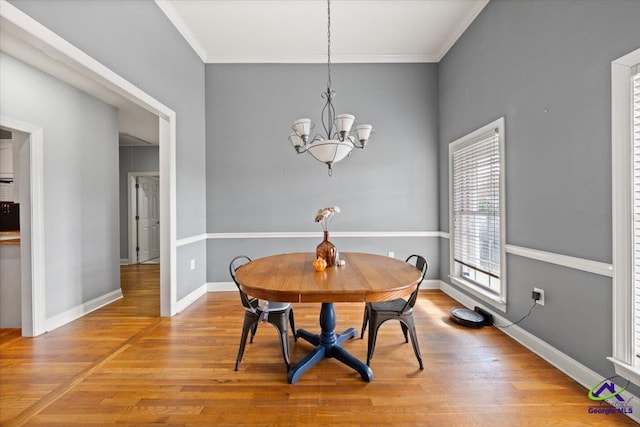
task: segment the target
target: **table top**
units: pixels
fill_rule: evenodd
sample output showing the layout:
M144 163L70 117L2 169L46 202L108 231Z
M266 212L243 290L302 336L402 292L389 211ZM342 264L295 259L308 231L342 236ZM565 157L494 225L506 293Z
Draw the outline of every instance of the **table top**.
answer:
M286 302L375 302L408 297L415 289L421 278L421 272L413 266L401 260L373 254L341 252L339 257L347 263L343 266L331 267L322 272L316 272L312 264L316 257L314 253L292 253L275 255L257 259L239 268L236 273L236 278L242 290L251 296L266 300Z

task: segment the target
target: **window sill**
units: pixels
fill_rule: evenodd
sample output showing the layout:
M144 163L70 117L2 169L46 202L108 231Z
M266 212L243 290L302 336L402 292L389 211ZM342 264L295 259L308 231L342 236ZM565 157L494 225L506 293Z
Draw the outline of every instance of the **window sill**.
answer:
M506 308L507 306L506 301L503 300L498 296L470 282L460 278L459 277L449 276L450 279L453 284L460 286L474 296L502 311L506 313Z
M615 370L616 374L630 381L636 385L640 385L640 368L632 366L624 362L613 357L606 358L613 363Z

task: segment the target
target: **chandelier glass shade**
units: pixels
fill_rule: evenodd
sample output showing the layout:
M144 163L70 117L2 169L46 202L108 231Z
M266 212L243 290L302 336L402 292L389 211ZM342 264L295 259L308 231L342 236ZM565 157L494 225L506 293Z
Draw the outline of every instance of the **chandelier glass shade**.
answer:
M320 162L327 164L329 176L332 176L332 166L349 155L353 148L364 149L373 130L373 126L366 124L357 124L355 116L351 114L338 114L336 117L333 101L335 94L331 89L331 23L330 0L327 3L328 28L327 33L328 42L327 59L328 78L326 91L321 96L326 100L322 111L321 118L324 131L324 135L317 134L311 139L311 131L315 128L310 118L302 118L295 121L292 127L293 133L288 137L297 154L307 152Z

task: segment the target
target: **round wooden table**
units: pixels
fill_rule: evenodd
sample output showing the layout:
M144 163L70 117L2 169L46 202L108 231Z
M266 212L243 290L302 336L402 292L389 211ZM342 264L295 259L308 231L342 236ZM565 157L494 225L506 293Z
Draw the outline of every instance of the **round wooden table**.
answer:
M322 272L316 272L311 264L315 259L315 253L291 253L269 256L255 260L239 268L236 273L236 278L242 290L249 295L266 300L285 302L313 302L322 303L319 322L321 329L321 334L314 334L303 329L297 330L297 335L317 347L288 371L288 383L294 383L307 370L323 359L332 357L351 367L359 373L364 381L372 381L373 373L368 366L348 353L341 345L346 341L357 336L358 332L355 328L350 328L339 334L335 332L335 311L333 302L374 302L408 297L415 289L421 278L421 272L411 265L400 260L378 255L362 253L341 253L340 257L347 263L343 266L331 267Z

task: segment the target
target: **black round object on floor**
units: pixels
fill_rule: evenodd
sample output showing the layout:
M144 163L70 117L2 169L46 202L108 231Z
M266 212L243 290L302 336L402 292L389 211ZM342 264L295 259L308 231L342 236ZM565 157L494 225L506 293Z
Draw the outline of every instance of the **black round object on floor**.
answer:
M463 326L474 328L480 328L484 326L485 322L484 317L480 314L474 311L464 308L453 308L450 310L451 314L451 320L456 323Z

